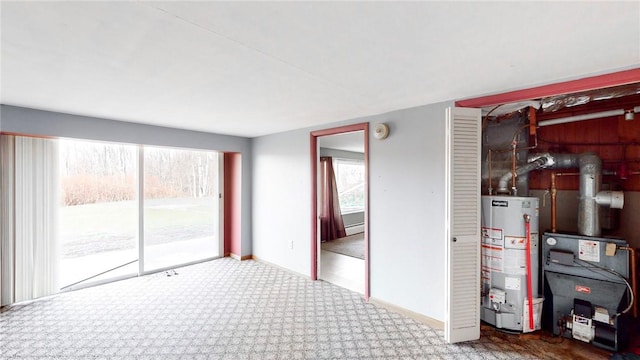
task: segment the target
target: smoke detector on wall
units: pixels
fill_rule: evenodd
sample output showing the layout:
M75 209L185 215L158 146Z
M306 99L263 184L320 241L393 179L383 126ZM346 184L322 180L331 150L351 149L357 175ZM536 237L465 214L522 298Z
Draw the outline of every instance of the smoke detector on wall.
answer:
M374 137L377 139L381 140L387 138L389 134L389 126L383 123L380 123L375 126L374 131Z

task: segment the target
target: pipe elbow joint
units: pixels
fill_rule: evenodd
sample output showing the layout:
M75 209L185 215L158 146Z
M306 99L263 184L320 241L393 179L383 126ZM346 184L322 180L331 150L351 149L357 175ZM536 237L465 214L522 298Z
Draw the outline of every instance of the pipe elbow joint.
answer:
M581 170L586 169L590 167L595 171L600 172L602 165L602 161L598 155L592 152L588 152L580 155L578 159L578 165Z
M513 176L511 172L508 172L503 175L500 179L498 185L497 193L500 194L509 194L510 192L508 186L509 181L511 180Z

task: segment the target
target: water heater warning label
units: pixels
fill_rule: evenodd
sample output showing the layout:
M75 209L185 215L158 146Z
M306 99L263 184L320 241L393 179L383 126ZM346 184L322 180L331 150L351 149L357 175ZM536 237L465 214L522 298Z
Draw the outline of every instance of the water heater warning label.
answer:
M595 241L583 240L579 240L579 251L578 256L580 260L587 261L596 262L600 262L600 249L599 242Z
M504 242L505 244L505 248L518 249L522 249L522 250L526 249L526 237L505 236Z
M481 256L482 270L488 273L492 271L503 272L504 264L504 246L502 229L482 227L481 230L482 235Z
M503 240L502 229L499 229L484 227L481 228L482 239L482 243L494 246L503 246Z

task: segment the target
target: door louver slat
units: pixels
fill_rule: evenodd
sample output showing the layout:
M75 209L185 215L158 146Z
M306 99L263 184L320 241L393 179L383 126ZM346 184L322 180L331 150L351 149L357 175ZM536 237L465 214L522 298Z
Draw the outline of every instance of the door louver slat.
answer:
M450 343L479 339L480 311L480 210L480 113L478 109L470 109L453 108L448 111L449 142L449 210L450 234L456 241L450 241L448 247L448 304L449 316L445 331L445 339Z

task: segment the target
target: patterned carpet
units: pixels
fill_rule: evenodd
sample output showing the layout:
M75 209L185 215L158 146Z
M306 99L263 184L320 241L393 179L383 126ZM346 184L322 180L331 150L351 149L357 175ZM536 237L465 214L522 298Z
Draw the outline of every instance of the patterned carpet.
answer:
M59 295L30 303L0 310L0 358L155 359L457 359L512 359L535 358L529 349L507 340L484 338L478 341L457 345L445 344L442 331L366 302L357 294L322 281L312 281L263 263L225 258L179 269L177 275L168 276L164 273L141 277Z

